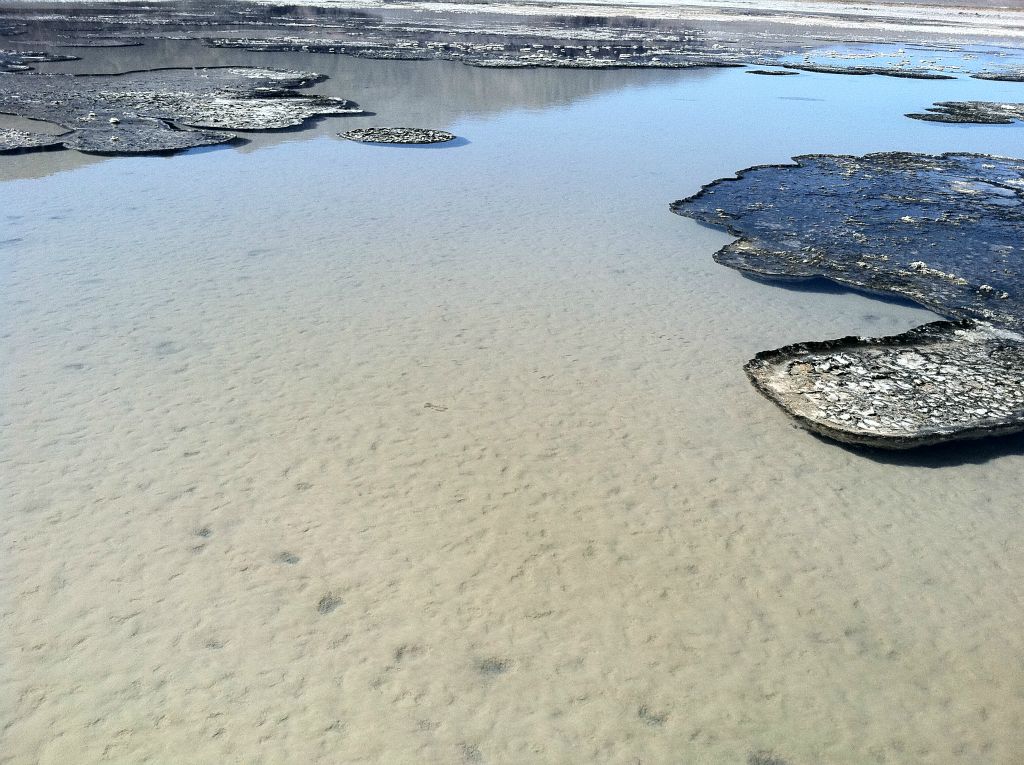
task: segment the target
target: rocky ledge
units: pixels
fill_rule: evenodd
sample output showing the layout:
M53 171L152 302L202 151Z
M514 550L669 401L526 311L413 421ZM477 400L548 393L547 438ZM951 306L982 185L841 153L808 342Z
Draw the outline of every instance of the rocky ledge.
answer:
M273 130L298 126L308 119L324 115L363 114L356 104L347 100L300 94L294 91L321 80L318 74L257 68L231 67L204 69L172 69L134 72L120 75L0 74L0 111L57 124L69 130L57 139L30 134L9 137L10 147L0 142L0 151L29 150L36 141L39 148L51 148L56 145L89 153L108 154L162 153L229 142L239 138L233 131Z
M453 134L445 131L419 128L389 127L370 127L348 131L339 135L349 140L368 143L403 144L432 144L448 142L456 139Z
M1016 121L1024 121L1024 103L1008 103L973 101L938 102L923 113L912 113L905 115L918 120L947 123L988 124L1010 124Z
M1024 336L969 322L934 322L899 335L880 338L849 337L831 341L803 343L760 353L744 367L755 386L809 430L842 442L895 449L903 449L948 441L1013 433L1024 430Z
M794 164L754 167L706 186L697 195L674 203L671 209L678 214L723 227L739 239L714 255L717 262L755 275L785 279L822 277L862 291L906 297L947 317L969 323L927 325L898 336L879 339L850 338L822 343L807 343L759 354L746 368L755 385L810 430L844 441L893 449L1024 430L1024 340L1016 333L1024 329L1020 260L1024 245L1024 160L972 154L927 155L884 152L861 157L824 155L797 157Z

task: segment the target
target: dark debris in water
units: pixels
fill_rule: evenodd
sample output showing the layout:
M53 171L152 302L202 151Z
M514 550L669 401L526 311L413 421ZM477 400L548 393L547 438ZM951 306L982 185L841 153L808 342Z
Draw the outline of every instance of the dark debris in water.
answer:
M0 135L0 152L60 146L90 153L111 154L163 153L236 141L235 131L273 130L298 126L308 119L323 115L362 114L357 105L347 100L301 94L295 91L318 81L321 76L309 73L242 67L200 69L165 69L114 75L22 74L0 73L0 111L57 124L69 130L58 139L9 130L6 139Z
M974 101L953 101L951 102L940 102L929 108L923 113L911 113L906 116L918 120L947 123L988 124L1011 124L1016 121L1024 121L1024 103L1009 103Z
M714 255L717 262L756 275L791 279L822 277L859 290L907 298L961 323L940 322L882 339L851 338L792 346L759 354L745 367L755 386L810 430L844 442L890 448L904 448L1024 430L1024 336L1024 296L1021 289L1020 259L1024 242L1024 160L983 155L882 153L862 156L812 155L794 158L795 164L754 167L706 186L697 195L672 204L673 212L724 228L739 239Z

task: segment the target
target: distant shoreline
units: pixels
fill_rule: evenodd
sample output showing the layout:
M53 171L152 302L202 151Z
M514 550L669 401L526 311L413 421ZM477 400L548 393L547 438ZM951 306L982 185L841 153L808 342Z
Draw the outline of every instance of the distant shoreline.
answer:
M300 7L484 14L542 16L631 17L648 20L757 24L773 27L799 27L807 29L897 33L906 36L951 40L987 38L1011 40L1024 38L1024 8L1013 8L1004 4L1006 0L892 0L888 2L843 0L699 0L645 0L636 4L621 0L518 0L514 2L479 0L305 0L283 3L279 0L252 0L256 2ZM134 0L50 0L42 4L31 0L8 0L7 7L28 6L86 6L130 3ZM174 0L153 0L158 3Z

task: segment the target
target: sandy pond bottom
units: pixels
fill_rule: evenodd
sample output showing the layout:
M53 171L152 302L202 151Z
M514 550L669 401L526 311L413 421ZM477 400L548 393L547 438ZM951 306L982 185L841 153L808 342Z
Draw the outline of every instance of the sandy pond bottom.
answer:
M897 332L934 317L922 310L848 294L780 289L746 280L710 260L728 237L668 213L668 203L735 169L811 151L954 150L1019 154L1022 128L935 126L901 117L936 100L1008 95L1006 83L940 83L812 75L762 79L739 72L536 72L232 53L236 60L327 70L331 87L379 114L174 158L85 160L69 153L3 160L14 179L0 185L2 296L2 637L0 641L0 762L744 763L752 752L772 751L787 763L1018 763L1024 755L1022 440L885 459L828 445L799 430L749 386L740 367L755 351L799 340ZM408 123L452 131L469 142L449 149L361 146L332 136L355 126Z

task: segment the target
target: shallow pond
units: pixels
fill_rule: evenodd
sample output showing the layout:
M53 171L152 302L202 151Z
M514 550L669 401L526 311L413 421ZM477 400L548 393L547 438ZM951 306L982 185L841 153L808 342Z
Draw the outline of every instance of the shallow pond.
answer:
M377 116L325 119L304 131L252 135L250 144L162 158L103 159L66 152L0 158L3 367L0 395L3 559L2 762L140 761L267 762L738 762L769 750L786 763L1014 763L1024 750L1021 512L1024 439L889 457L838 448L798 430L746 382L740 366L757 351L800 340L899 332L935 317L922 309L829 289L789 289L752 282L710 259L729 237L669 213L668 204L737 169L811 152L968 151L1020 156L1024 126L939 126L902 117L940 100L1024 100L1024 85L973 80L921 81L814 74L756 78L740 70L634 71L486 70L451 64L227 51L168 41L137 48L82 51L84 62L39 67L47 71L123 71L153 66L247 64L318 70L330 76L316 91L353 99ZM447 129L463 139L455 146L385 147L343 141L336 133L375 124Z

